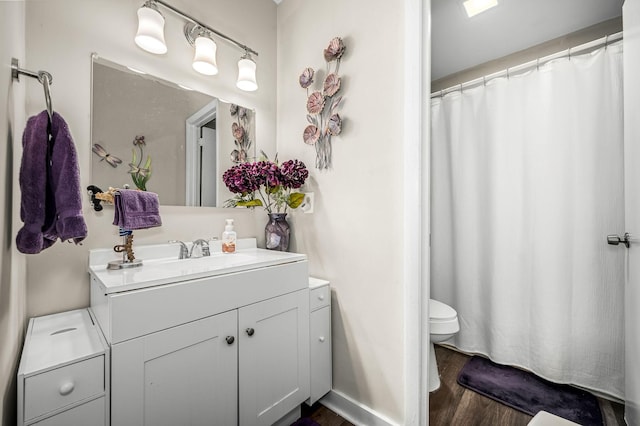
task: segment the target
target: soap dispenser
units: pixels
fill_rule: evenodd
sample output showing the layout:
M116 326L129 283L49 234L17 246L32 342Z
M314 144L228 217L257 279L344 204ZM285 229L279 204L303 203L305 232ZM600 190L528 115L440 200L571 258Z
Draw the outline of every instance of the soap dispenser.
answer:
M236 250L236 238L237 234L233 229L233 219L226 219L226 223L225 230L222 235L222 253L234 253Z

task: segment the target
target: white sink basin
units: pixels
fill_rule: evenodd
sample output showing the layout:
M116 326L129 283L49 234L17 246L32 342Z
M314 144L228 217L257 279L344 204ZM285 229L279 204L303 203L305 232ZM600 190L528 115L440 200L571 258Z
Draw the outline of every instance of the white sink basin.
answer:
M117 254L108 249L90 250L89 269L101 282L105 294L127 291L171 283L232 273L265 267L306 260L307 255L254 248L239 249L236 253L230 254L215 252L208 256L199 258L177 259L168 255L177 253L176 246L171 244L133 247L137 258L142 259L143 265L135 268L116 270L108 270L106 266L108 261L118 259Z

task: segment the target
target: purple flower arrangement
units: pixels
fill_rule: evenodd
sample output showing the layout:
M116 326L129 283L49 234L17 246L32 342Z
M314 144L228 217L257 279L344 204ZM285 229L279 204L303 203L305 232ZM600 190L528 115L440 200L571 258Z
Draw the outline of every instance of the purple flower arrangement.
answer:
M292 189L299 189L308 177L309 173L304 163L298 160L286 160L280 167L275 161L263 160L252 163L242 163L231 167L223 173L223 180L226 186L235 196L225 202L225 207L234 207L238 206L251 207L264 207L268 213L284 213L288 207L295 209L301 204L305 194L297 192L291 192Z

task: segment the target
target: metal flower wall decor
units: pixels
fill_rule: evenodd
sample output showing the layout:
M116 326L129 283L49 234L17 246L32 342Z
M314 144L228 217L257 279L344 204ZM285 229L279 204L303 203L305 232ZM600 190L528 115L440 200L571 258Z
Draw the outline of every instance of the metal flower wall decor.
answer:
M236 164L243 163L249 161L248 155L252 142L248 131L249 127L249 123L252 119L252 111L231 103L230 110L231 117L235 117L236 121L233 122L231 130L236 148L231 153L231 161Z
M140 158L138 161L135 148L132 149L132 162L129 164L130 168L129 173L136 187L140 190L147 191L146 184L151 177L152 172L151 167L151 159L150 155L147 155L147 159L143 167L142 162L144 158L143 146L146 146L145 137L141 135L136 135L133 141L133 145L139 149L140 153Z
M342 120L337 111L343 97L337 95L341 87L341 79L338 73L341 61L346 47L341 37L335 37L329 43L328 47L324 51L324 58L326 62L327 73L322 85L322 89L310 92L309 88L314 84L315 71L312 67L305 68L299 78L299 85L307 91L307 118L309 125L304 129L303 139L306 144L315 146L316 152L316 169L327 169L331 167L332 150L331 145L331 138L340 134L342 129Z

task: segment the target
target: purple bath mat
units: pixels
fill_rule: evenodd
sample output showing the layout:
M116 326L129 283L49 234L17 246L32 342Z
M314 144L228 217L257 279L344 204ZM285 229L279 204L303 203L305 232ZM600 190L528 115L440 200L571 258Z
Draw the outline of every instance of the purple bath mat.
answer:
M602 426L603 422L601 413L597 399L591 393L566 385L559 385L538 377L532 373L512 367L500 365L482 357L474 356L465 365L460 372L457 380L459 384L503 404L533 416L543 410L585 426Z

